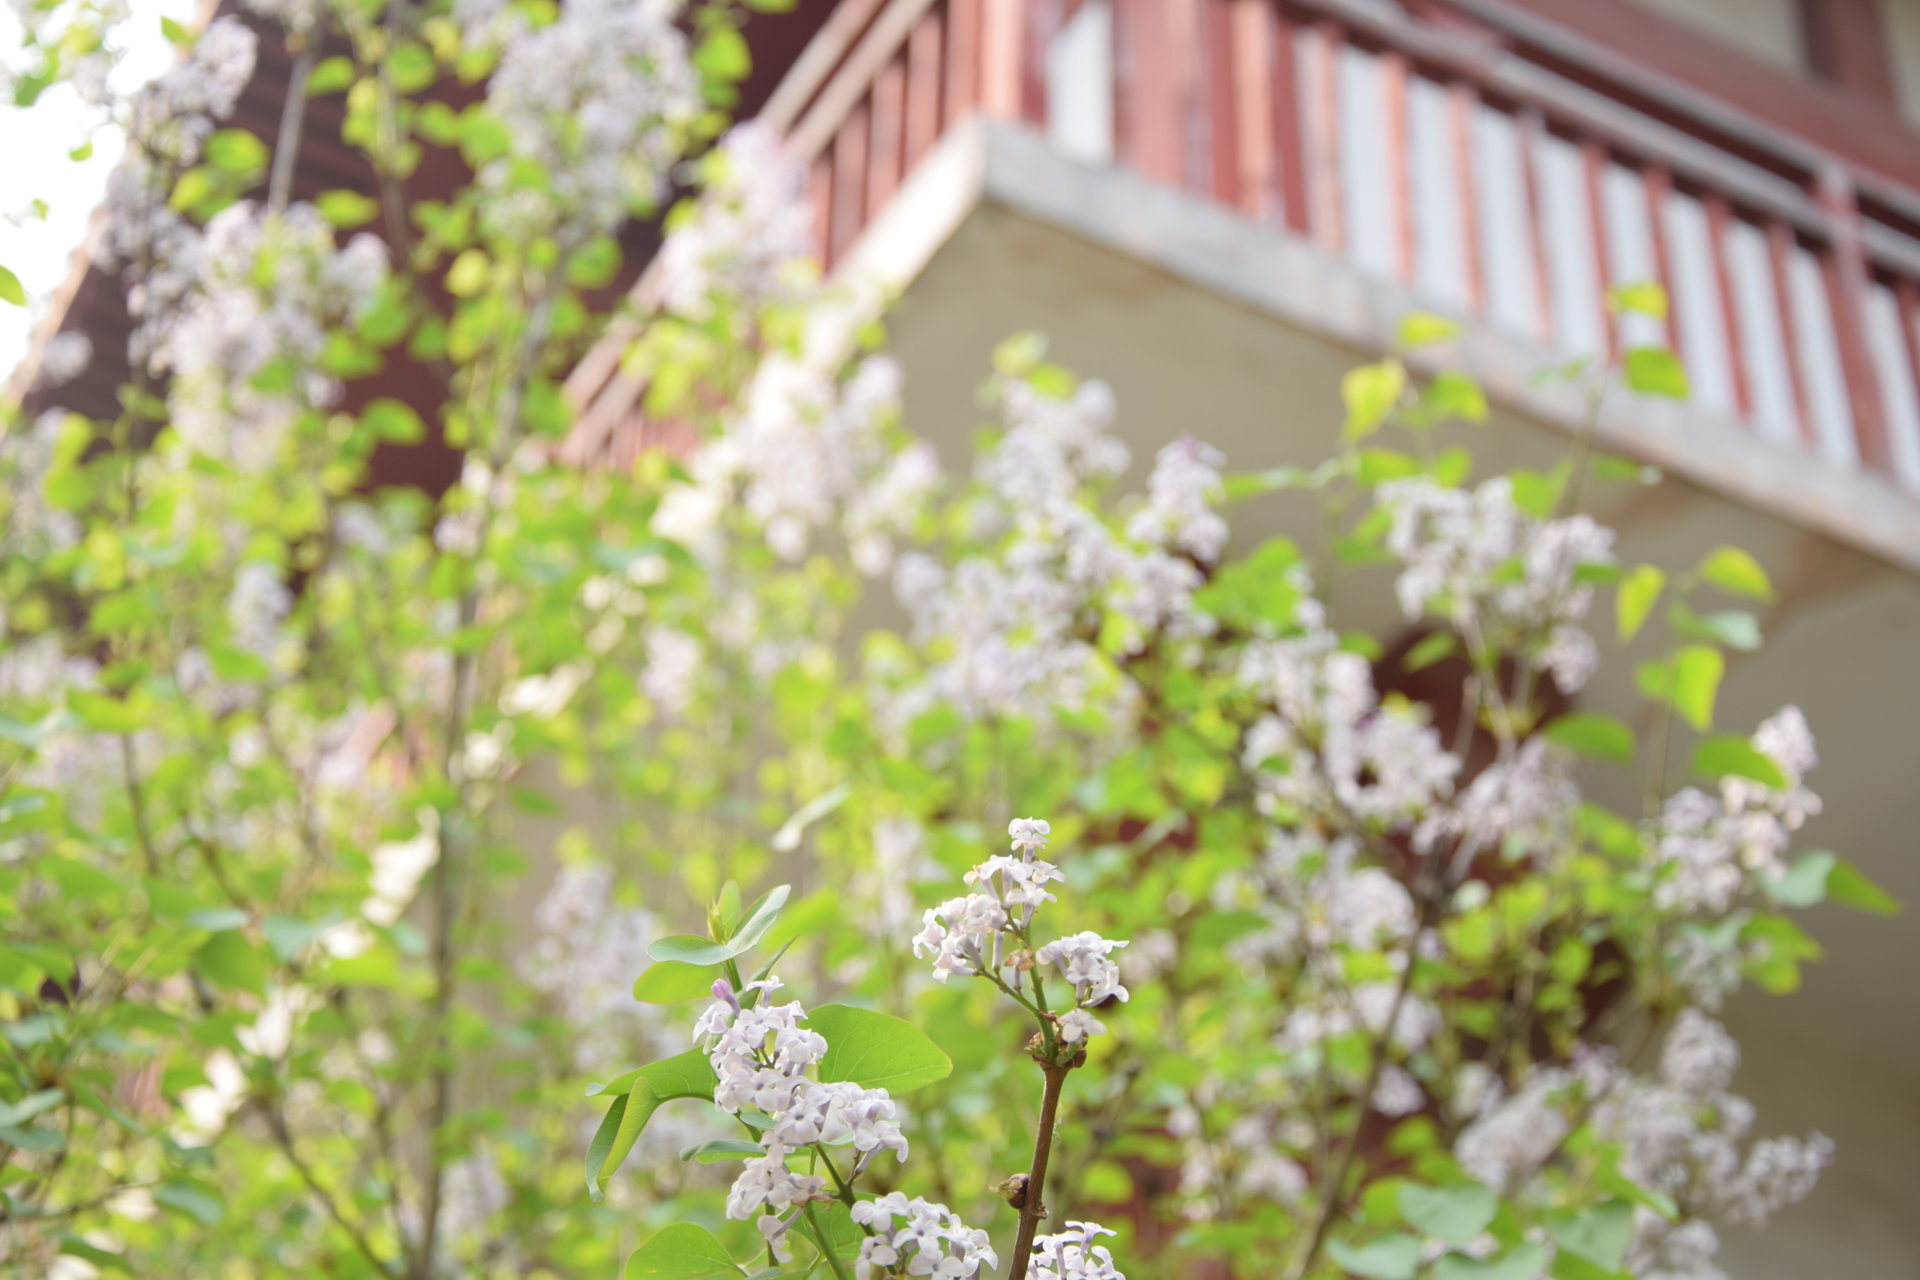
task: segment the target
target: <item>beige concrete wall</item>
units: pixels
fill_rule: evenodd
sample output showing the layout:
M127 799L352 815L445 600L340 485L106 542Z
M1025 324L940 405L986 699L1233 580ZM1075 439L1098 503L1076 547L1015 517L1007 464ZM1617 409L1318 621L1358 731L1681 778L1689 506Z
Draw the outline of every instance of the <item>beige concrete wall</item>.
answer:
M990 206L973 214L907 290L896 321L897 349L907 370L907 419L937 439L952 464L980 419L973 395L992 343L1019 328L1046 330L1059 361L1115 386L1122 432L1134 447L1136 482L1160 442L1189 431L1226 449L1236 469L1315 463L1328 452L1339 421L1337 376L1359 353L1020 214ZM1622 558L1684 566L1725 541L1748 546L1774 569L1784 597L1764 621L1771 647L1733 662L1722 697L1725 725L1748 727L1789 699L1800 702L1820 735L1824 762L1813 780L1829 802L1807 839L1842 850L1908 901L1920 903L1920 860L1912 857L1910 797L1920 790L1920 753L1903 747L1920 706L1909 655L1920 630L1920 577L1677 479L1657 489L1596 492L1595 513L1622 530ZM1920 1274L1920 993L1910 976L1917 941L1913 925L1821 909L1808 922L1831 953L1796 997L1741 999L1727 1015L1749 1048L1740 1086L1758 1105L1766 1134L1824 1130L1840 1144L1839 1162L1819 1192L1766 1230L1730 1239L1725 1256L1733 1280L1906 1277ZM1548 465L1566 450L1566 437L1505 414L1466 441L1491 466ZM1377 569L1341 588L1342 623L1390 629L1397 624L1385 575ZM1277 499L1235 521L1243 539L1281 531L1311 543L1316 523L1306 510ZM1637 650L1595 682L1586 705L1630 718L1642 714L1629 675ZM1638 776L1592 777L1596 798L1635 808Z
M1920 125L1920 0L1881 0L1902 112L1910 123Z
M1632 0L1639 5L1735 47L1773 66L1799 71L1806 64L1799 22L1798 0Z

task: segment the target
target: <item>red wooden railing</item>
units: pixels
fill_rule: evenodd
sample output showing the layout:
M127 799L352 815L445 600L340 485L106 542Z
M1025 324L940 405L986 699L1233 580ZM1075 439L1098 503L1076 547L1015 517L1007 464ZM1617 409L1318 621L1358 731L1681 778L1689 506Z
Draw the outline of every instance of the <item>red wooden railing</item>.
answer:
M1232 207L1442 305L1573 353L1615 342L1669 341L1683 356L1702 408L1749 424L1755 433L1920 488L1920 194L1612 55L1592 51L1506 0L1425 0L1403 12L1373 0L844 0L763 112L809 166L821 256L837 261L937 139L970 112L1033 124L1078 158L1112 164ZM1665 324L1636 316L1616 336L1604 306L1608 284L1658 278L1673 299Z

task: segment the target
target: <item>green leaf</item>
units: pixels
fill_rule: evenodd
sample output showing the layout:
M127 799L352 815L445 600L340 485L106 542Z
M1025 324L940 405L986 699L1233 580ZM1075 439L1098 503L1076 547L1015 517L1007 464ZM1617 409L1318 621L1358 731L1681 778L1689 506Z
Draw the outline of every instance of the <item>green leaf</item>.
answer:
M1551 1214L1544 1221L1547 1232L1562 1249L1573 1252L1602 1268L1611 1271L1621 1267L1632 1236L1633 1206L1622 1200L1613 1200L1583 1211Z
M26 296L23 286L15 273L4 265L0 265L0 300L19 306L26 306Z
M1757 618L1752 613L1742 610L1729 610L1700 615L1677 601L1669 610L1669 619L1678 635L1691 639L1710 641L1738 651L1749 652L1757 650L1763 645Z
M590 1142L586 1162L587 1182L590 1198L597 1202L602 1198L602 1188L627 1156L654 1112L665 1102L683 1098L711 1099L715 1078L705 1054L698 1049L631 1071L605 1088L604 1092L625 1094L616 1098Z
M1698 644L1682 647L1675 656L1672 672L1672 703L1676 710L1697 730L1704 731L1711 725L1718 687L1725 668L1724 656L1716 649Z
M1549 1258L1546 1246L1524 1242L1493 1259L1476 1259L1456 1254L1445 1255L1436 1261L1433 1268L1433 1280L1535 1280L1547 1265Z
M660 961L652 964L635 980L632 994L636 1001L649 1004L676 1004L700 998L710 993L714 978L713 966L691 964L675 961Z
M386 442L409 444L418 444L426 439L426 426L420 416L411 406L400 400L382 397L370 402L362 414L362 421L377 439Z
M1390 359L1349 370L1342 379L1341 390L1347 414L1343 430L1346 440L1358 440L1378 430L1396 406L1405 388L1406 378L1404 367L1396 360Z
M157 1203L193 1218L203 1226L211 1228L218 1225L223 1216L222 1202L212 1188L196 1180L183 1178L170 1181L154 1189L151 1196Z
M1612 286L1607 291L1607 303L1609 310L1615 313L1637 313L1665 321L1669 313L1669 301L1665 290L1658 282L1643 281Z
M1485 1187L1473 1181L1439 1187L1431 1187L1413 1183L1401 1184L1398 1198L1399 1206L1408 1223L1434 1238L1455 1246L1465 1246L1476 1238L1493 1220L1499 1210L1499 1197Z
M746 40L739 30L727 24L715 24L707 33L693 53L692 62L705 78L723 83L732 83L744 79L751 71L751 53Z
M684 1161L693 1161L705 1164L757 1157L765 1152L759 1143L741 1139L710 1139L684 1148L679 1157Z
M1483 422L1489 417L1489 405L1484 391L1479 382L1465 374L1454 371L1442 371L1430 381L1422 398L1428 416L1433 421L1455 418L1473 422Z
M1685 401L1690 393L1689 381L1683 366L1672 351L1657 347L1629 348L1622 356L1626 385L1639 394Z
M625 1280L710 1280L715 1277L739 1278L743 1273L717 1239L705 1229L690 1223L676 1223L660 1230L629 1257L624 1270Z
M130 1275L134 1274L132 1266L123 1255L100 1248L70 1234L59 1238L59 1253L83 1259L96 1267L123 1272Z
M350 229L362 226L371 221L380 213L379 201L358 192L342 189L321 193L313 202L330 225L342 229Z
M215 986L225 989L242 990L264 996L269 967L258 950L240 931L227 931L214 934L195 954L191 962L193 970Z
M415 93L431 85L437 76L435 61L430 51L422 45L409 41L395 46L387 61L388 73L396 89L403 93Z
M690 935L675 935L657 940L649 945L647 954L651 960L676 962L689 965L708 966L719 964L732 957L733 953L726 944Z
M1733 735L1714 735L1703 740L1696 749L1692 766L1696 772L1710 779L1734 776L1749 779L1776 790L1787 790L1788 779L1777 762L1753 745L1749 739Z
M852 787L843 782L808 801L787 818L768 841L775 853L790 854L799 848L807 828L836 810L851 795Z
M829 1047L818 1068L821 1081L852 1081L866 1087L883 1087L897 1095L947 1077L952 1072L952 1060L916 1026L887 1014L840 1005L829 1005L817 1008L808 1016L808 1026L826 1038Z
M191 30L184 24L175 19L163 15L160 19L160 25L163 37L170 43L183 47L190 46L194 41L194 36Z
M1355 468L1355 481L1362 486L1374 486L1398 479L1402 479L1421 474L1423 465L1411 455L1400 451L1380 448L1366 448L1358 452Z
M243 928L251 919L246 912L237 908L204 908L191 911L183 920L188 926L215 932Z
M1829 877L1838 860L1832 852L1816 851L1801 855L1779 876L1761 876L1762 887L1774 901L1786 906L1805 909L1825 900Z
M491 270L490 261L485 253L478 249L467 249L458 256L448 271L445 283L449 292L459 297L471 297L486 288Z
M1452 631L1434 631L1423 638L1412 647L1401 661L1401 669L1408 673L1416 672L1457 653L1460 649L1458 638Z
M1634 737L1631 728L1615 718L1592 713L1570 713L1551 721L1545 732L1547 739L1557 745L1576 753L1625 763L1633 759Z
M739 928L728 941L729 957L742 956L759 943L776 922L791 893L791 885L777 885L753 904ZM828 797L822 797L812 803L819 804Z
M267 917L262 926L262 932L277 958L284 962L291 961L338 919L312 921L281 915Z
M0 1104L0 1127L11 1127L23 1124L59 1105L67 1097L62 1089L52 1088L33 1093L12 1104Z
M1328 1245L1328 1252L1335 1262L1351 1274L1371 1280L1412 1280L1420 1264L1423 1246L1418 1238L1404 1233L1392 1233L1358 1246L1335 1240Z
M39 1154L60 1150L66 1146L66 1139L59 1129L37 1126L0 1126L0 1142L23 1151ZM9 1031L9 1038L16 1038L16 1032Z
M205 149L207 160L214 168L230 174L246 174L264 168L271 155L266 144L250 132L238 129L221 129L208 138Z
M1430 313L1417 311L1406 314L1401 321L1399 332L1401 346L1413 348L1449 341L1460 333L1461 325L1457 321Z
M1828 874L1826 885L1827 896L1830 901L1872 914L1890 916L1899 914L1902 908L1899 901L1844 859L1838 859Z
M1643 564L1630 571L1619 583L1616 598L1616 618L1618 634L1622 643L1629 643L1640 630L1665 585L1665 574L1657 567Z
M353 84L357 73L354 64L347 57L335 55L322 60L313 69L308 78L307 90L310 95L317 96L341 91Z
M1752 555L1738 547L1722 546L1708 555L1699 566L1699 572L1705 580L1728 594L1768 602L1775 600L1774 589L1766 572Z

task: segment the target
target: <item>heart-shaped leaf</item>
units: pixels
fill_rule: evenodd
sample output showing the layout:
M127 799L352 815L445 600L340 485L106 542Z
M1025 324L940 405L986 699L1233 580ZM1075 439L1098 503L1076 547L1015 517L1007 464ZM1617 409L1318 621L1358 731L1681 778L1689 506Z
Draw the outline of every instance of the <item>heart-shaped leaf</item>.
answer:
M934 1042L912 1024L882 1013L839 1005L826 1005L810 1013L807 1025L827 1039L828 1049L819 1066L822 1081L852 1081L866 1087L883 1087L896 1095L944 1078L952 1072L952 1061Z

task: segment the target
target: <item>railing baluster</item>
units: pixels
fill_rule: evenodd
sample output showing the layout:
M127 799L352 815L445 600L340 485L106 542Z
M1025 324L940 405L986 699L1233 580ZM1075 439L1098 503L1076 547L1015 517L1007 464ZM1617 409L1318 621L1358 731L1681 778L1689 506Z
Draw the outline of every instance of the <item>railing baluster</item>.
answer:
M1008 120L1023 119L1025 80L1024 57L1027 47L1027 5L1021 0L982 0L980 38L980 107L988 116Z
M1536 108L1522 109L1517 118L1519 157L1523 183L1539 336L1549 346L1553 341L1557 326L1553 303L1553 290L1538 167L1540 163L1546 131L1543 114Z
M834 162L828 153L823 152L812 161L809 167L808 188L815 252L824 268L832 265L831 241Z
M982 0L950 0L945 35L947 66L944 88L944 127L952 127L979 102L979 72Z
M1238 68L1233 49L1233 0L1203 0L1204 60L1199 107L1204 110L1209 148L1210 185L1213 198L1236 209L1243 204L1239 155Z
M864 99L850 111L837 136L833 149L834 176L829 245L829 260L838 261L866 223L866 190L869 161L869 102Z
M1615 320L1608 302L1608 292L1613 283L1604 183L1610 159L1604 146L1588 137L1580 142L1581 162L1590 229L1593 244L1597 300L1600 312L1601 358L1609 362L1613 356L1615 343Z
M1412 282L1417 274L1417 243L1411 167L1412 160L1408 139L1408 93L1409 65L1404 55L1389 52L1379 59L1386 156L1387 185L1395 276L1402 282Z
M866 198L869 214L877 213L898 187L903 175L904 156L903 152L907 89L907 66L903 55L889 62L876 81L873 93L870 176Z
M1803 367L1804 339L1791 289L1790 266L1795 241L1793 233L1783 221L1769 220L1766 228L1769 261L1776 305L1779 309L1787 364L1794 401L1796 426L1801 440L1808 450L1817 455L1820 448Z
M1117 35L1120 52L1116 85L1120 98L1125 163L1151 180L1169 186L1181 186L1184 174L1182 125L1184 117L1170 38L1168 7L1160 0L1115 0Z
M1753 405L1741 319L1733 292L1730 241L1733 218L1729 201L1720 194L1708 194L1703 201L1713 253L1710 265L1715 279L1736 411L1742 420L1750 420L1753 414Z
M1478 106L1478 92L1466 81L1455 81L1447 86L1450 130L1457 163L1455 175L1460 206L1461 239L1464 256L1463 273L1469 310L1482 312L1486 304L1485 268L1481 247L1474 142L1474 119Z
M1646 200L1649 234L1653 252L1655 276L1667 295L1669 312L1665 326L1668 345L1684 363L1686 358L1676 317L1680 307L1675 285L1676 277L1666 219L1668 199L1672 189L1672 176L1663 166L1653 165L1643 169L1641 174Z
M1273 222L1283 203L1276 182L1275 108L1271 96L1279 87L1277 71L1273 64L1275 11L1270 0L1231 0L1229 42L1233 87L1234 159L1239 205L1250 216Z
M1041 129L1046 129L1049 118L1049 87L1046 76L1046 62L1049 43L1064 23L1070 7L1065 0L1016 0L1021 12L1019 35L1020 95L1020 118Z
M1819 257L1846 382L1860 459L1867 468L1884 472L1892 469L1886 413L1866 336L1866 314L1869 280L1861 235L1860 217L1851 180L1843 170L1832 166L1817 176L1815 196L1831 217L1830 241Z
M924 15L916 25L909 41L907 60L907 89L903 143L903 165L909 173L940 135L941 96L943 87L942 58L942 28L944 14L937 8Z
M1299 24L1284 8L1276 11L1270 55L1272 71L1272 134L1280 178L1281 211L1288 228L1305 236L1311 232L1311 199L1309 191L1304 88L1300 74L1297 37Z
M1345 250L1343 167L1341 163L1339 60L1345 41L1343 32L1331 22L1321 22L1315 26L1315 39L1312 46L1314 107L1309 166L1314 235L1331 254L1342 255Z
M1896 278L1892 288L1896 321L1901 340L1900 347L1907 365L1907 379L1920 401L1920 320L1916 320L1916 312L1920 310L1920 284L1908 277ZM1908 442L1915 455L1920 453L1920 424L1909 423L1909 430L1915 433ZM1920 476L1908 476L1907 483L1920 494Z

